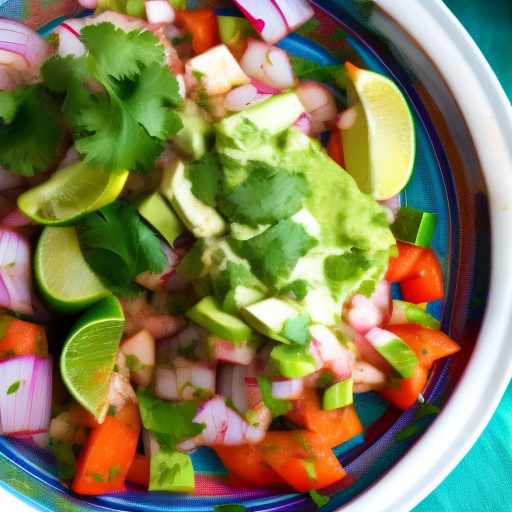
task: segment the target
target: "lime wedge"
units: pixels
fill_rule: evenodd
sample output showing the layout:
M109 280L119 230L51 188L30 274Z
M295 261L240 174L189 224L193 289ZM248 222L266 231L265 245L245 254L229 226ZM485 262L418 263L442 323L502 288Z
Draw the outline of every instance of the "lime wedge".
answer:
M110 295L97 302L80 317L72 327L61 353L60 366L62 378L67 388L73 397L97 418L105 406L110 379L113 372L119 345L124 326L124 315L119 302L115 296Z
M36 283L45 301L57 312L63 314L74 314L90 306L100 299L110 294L109 290L105 288L99 279L86 263L80 248L77 234L74 227L58 227L46 226L41 233L35 252L34 265L34 274Z
M343 113L341 118L343 147L346 171L353 176L361 190L379 200L388 199L401 191L409 180L412 173L415 155L415 135L414 124L410 110L404 96L395 84L389 78L374 72L361 69L348 62L346 64L349 78L347 85L348 110Z
M122 190L128 176L129 171L112 171L90 166L82 162L78 162L70 166L56 172L47 180L20 195L18 199L18 205L24 214L40 223L49 225L60 226L70 225L83 215L108 204L116 199Z

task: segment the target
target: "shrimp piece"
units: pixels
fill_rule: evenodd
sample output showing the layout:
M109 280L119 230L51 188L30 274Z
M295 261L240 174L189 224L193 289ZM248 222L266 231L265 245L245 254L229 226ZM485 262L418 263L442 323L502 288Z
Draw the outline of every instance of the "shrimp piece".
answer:
M371 328L381 326L389 315L391 311L391 289L390 285L387 281L383 280L377 284L372 296L368 297L361 294L357 294L352 297L346 317L349 325L359 334L366 334Z

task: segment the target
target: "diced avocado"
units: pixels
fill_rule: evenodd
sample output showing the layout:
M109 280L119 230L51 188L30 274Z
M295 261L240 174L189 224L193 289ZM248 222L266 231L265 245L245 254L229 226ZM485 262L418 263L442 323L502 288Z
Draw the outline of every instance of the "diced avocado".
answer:
M276 95L223 119L214 125L216 132L221 135L232 139L232 143L241 149L249 148L262 143L262 131L272 136L282 132L294 124L300 115L304 112L304 108L295 92L288 92Z
M435 318L429 314L422 308L417 305L407 302L395 299L393 302L392 314L388 324L411 323L415 323L434 329L440 329L440 322Z
M206 264L202 260L202 256L204 249L204 240L198 239L186 254L178 265L177 270L190 279L197 279L203 277L207 274L208 268Z
M343 407L353 403L353 378L349 378L336 383L326 389L323 398L323 410L330 410Z
M223 43L228 45L233 42L233 40L238 38L238 36L251 37L258 39L261 37L252 24L245 18L241 17L221 15L217 17L220 38Z
M154 491L163 491L186 492L193 491L195 487L193 466L189 455L176 451L172 452L170 449L163 448L156 453L151 457L150 470L150 479L149 490Z
M209 149L213 144L213 131L212 126L201 116L198 105L191 100L186 100L186 109L176 111L183 123L183 127L172 139L173 144L180 150L190 155L196 160L202 157Z
M313 356L305 351L303 347L296 345L289 345L279 344L272 349L270 357L274 365L281 375L287 378L294 378L306 376L316 371L316 365Z
M252 334L252 329L238 317L227 313L222 310L217 300L212 296L207 296L202 299L185 313L186 316L215 335L223 339L238 343L248 340Z
M179 235L186 231L186 227L158 191L156 191L148 196L139 204L138 209L139 213L160 233L171 246Z
M404 379L410 378L413 374L418 364L418 360L416 355L412 349L402 340L396 336L391 332L375 327L370 330L365 336L374 347L393 367Z
M185 176L185 165L182 160L176 159L170 165L166 167L164 171L160 188L160 192L168 199L175 211L187 228L198 238L203 238L222 235L227 229L227 224L215 209L205 204L195 197L192 192L192 184Z
M290 330L286 328L294 322L299 321L304 327L304 331L309 338L309 320L305 314L296 306L290 301L273 297L245 306L240 311L242 318L256 331L270 338L287 344L297 342L294 336L286 336ZM309 340L305 339L304 342L298 344L303 344Z
M398 209L396 219L390 228L396 239L422 247L428 247L432 239L435 230L437 219L437 214L433 213L429 213L413 208L407 206L403 206Z
M265 296L265 293L260 289L240 285L235 287L229 291L224 300L224 308L228 311L239 311L243 308L262 300Z

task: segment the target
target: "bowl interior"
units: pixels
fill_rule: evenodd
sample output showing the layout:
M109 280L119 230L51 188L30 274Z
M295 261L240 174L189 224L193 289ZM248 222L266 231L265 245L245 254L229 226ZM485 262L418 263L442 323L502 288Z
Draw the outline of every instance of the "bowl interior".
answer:
M459 381L473 350L480 327L487 296L490 268L490 234L488 196L471 138L453 98L442 78L411 37L372 2L318 0L315 4L317 25L309 24L279 44L291 54L323 64L341 63L346 59L361 67L377 71L393 78L408 100L414 117L417 137L417 153L413 177L401 195L401 203L438 214L438 223L432 245L441 262L445 279L445 300L428 304L429 312L440 319L443 327L463 348L460 353L435 365L424 393L424 403L405 412L388 405L374 392L356 396L356 408L365 428L365 432L334 450L349 475L340 482L320 491L331 499L321 510L332 511L356 497L393 466L435 418ZM313 511L318 508L309 495L282 493L269 488L241 489L231 486L224 468L212 450L200 447L192 456L197 475L197 490L194 495L145 492L135 486L122 493L90 498L76 497L59 483L53 458L48 452L31 447L16 439L0 437L0 479L10 489L34 506L43 510L91 511L96 510L135 510L211 511L215 504L242 503L251 510ZM36 25L49 20L31 12L18 12L11 1L0 8L0 14L31 18ZM61 8L43 15L55 18L71 11L68 4L54 3ZM42 32L56 24L53 20ZM394 290L395 297L399 299L399 290ZM216 1L216 7L227 8Z

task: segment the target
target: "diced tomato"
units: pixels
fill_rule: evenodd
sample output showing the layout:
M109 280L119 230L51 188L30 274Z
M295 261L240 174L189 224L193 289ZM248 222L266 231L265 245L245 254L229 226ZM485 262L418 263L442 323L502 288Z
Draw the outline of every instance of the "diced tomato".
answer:
M126 481L134 483L147 487L149 486L150 476L150 458L138 453L136 453L126 476Z
M416 266L424 248L397 240L396 243L398 251L398 256L389 259L388 267L385 275L385 279L390 282L400 282L419 277L419 270Z
M286 417L298 425L316 433L328 447L332 448L350 439L363 431L363 427L358 417L353 405L330 410L323 410L320 403L320 399L316 389L306 387L301 398L297 400L292 401L292 409L286 413Z
M277 485L286 485L286 482L264 461L262 457L255 448L249 445L234 446L218 445L213 447L222 462L228 471L233 482L237 485L243 486L252 485L258 486Z
M344 167L344 157L342 141L341 130L335 126L331 130L326 149L328 154L336 163L342 167Z
M388 401L401 409L405 410L413 406L417 401L419 393L421 393L425 386L427 381L428 371L425 367L418 365L413 374L409 379L398 379L393 383L391 387L384 389L378 391L381 396Z
M409 323L411 324L399 324L386 326L386 329L393 333L407 344L415 353L418 359L418 363L426 369L429 370L435 360L454 354L460 350L460 346L447 335L439 330L433 329L417 324Z
M444 295L443 280L442 271L437 257L431 248L423 248L422 253L417 262L417 267L419 271L419 277L401 282L400 286L403 297L405 301L417 304L442 299Z
M86 444L78 456L77 469L71 488L76 493L87 495L96 495L123 490L125 479L134 458L140 431L132 428L113 416L107 415L103 423L91 431Z
M397 241L398 256L390 258L385 276L385 279L391 282L399 282L404 301L416 304L442 299L444 295L442 271L437 257L434 251L428 247L424 248L411 244Z
M291 486L298 492L306 492L327 486L343 478L346 474L340 463L330 448L324 443L319 435L313 432L302 430L293 430L291 431L269 431L262 442L256 445L256 449L266 463L270 466Z
M175 26L192 34L192 46L193 50L196 54L200 54L221 43L217 19L214 9L203 8L201 9L184 10L178 9L175 10L176 15L175 22Z
M48 346L45 331L43 327L34 323L17 319L8 315L2 314L0 317L0 359L13 356L32 355L48 355Z
M123 407L115 413L115 418L133 429L138 430L142 429L142 422L140 414L140 410L138 404L132 401L127 401Z
M73 402L69 408L70 420L73 424L93 429L99 426L99 424L94 415L77 402Z

